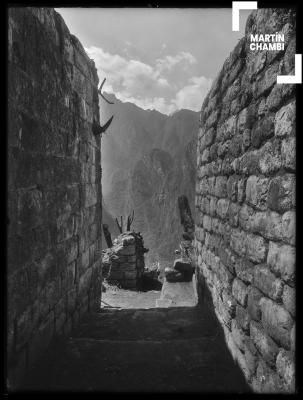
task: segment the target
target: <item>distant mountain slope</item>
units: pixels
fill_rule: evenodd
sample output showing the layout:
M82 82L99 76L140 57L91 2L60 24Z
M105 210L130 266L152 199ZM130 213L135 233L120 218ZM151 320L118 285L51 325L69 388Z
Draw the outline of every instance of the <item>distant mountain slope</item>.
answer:
M170 116L165 115L155 111L144 110L131 103L123 103L112 95L107 94L107 98L115 102L112 106L102 101L100 108L103 122L114 113L114 119L107 133L102 139L102 165L103 173L102 178L104 205L103 219L111 220L110 228L114 223L114 217L129 214L134 208L135 216L133 227L142 233L147 246L150 250L146 257L149 262L174 259L174 250L178 245L179 239L182 232L177 205L177 197L183 194L187 195L194 214L194 198L196 155L196 140L198 129L198 113L190 110L181 110ZM112 236L115 237L117 230L114 226Z

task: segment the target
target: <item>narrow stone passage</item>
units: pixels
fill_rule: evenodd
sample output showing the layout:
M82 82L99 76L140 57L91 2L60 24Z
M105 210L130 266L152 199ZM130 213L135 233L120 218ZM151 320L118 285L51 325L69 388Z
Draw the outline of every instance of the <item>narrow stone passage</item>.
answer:
M103 309L99 312L88 316L72 334L70 338L54 344L40 362L31 372L21 389L30 390L60 391L65 390L85 391L176 392L233 392L242 393L250 391L239 368L234 362L226 346L222 330L218 324L215 315L206 307L182 307L139 309Z

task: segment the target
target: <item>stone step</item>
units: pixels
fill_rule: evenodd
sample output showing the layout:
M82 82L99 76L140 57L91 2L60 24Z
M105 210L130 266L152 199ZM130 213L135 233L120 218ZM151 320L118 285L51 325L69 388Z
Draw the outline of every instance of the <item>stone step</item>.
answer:
M188 282L168 282L165 277L163 284L161 292L160 299L155 302L157 307L162 305L164 307L193 307L197 305L198 299L196 291L195 276L193 276L192 281Z
M216 319L214 315L209 313L207 309L191 308L184 308L161 308L138 310L107 310L88 318L82 322L80 327L71 334L72 337L86 337L117 340L158 340L190 338L216 336L218 328Z
M157 299L156 302L156 307L167 308L172 306L172 300L170 299Z
M20 389L35 391L88 391L131 392L199 392L203 393L216 392L251 392L240 369L234 362L225 342L222 328L220 327L213 311L207 307L182 307L120 310L114 309L102 310L85 318L71 334L70 339L55 343L30 373Z
M40 368L36 373L35 380L27 382L27 389L36 390L58 391L71 389L76 391L145 392L225 392L245 393L249 391L241 372L235 365L222 339L217 336L210 338L171 340L155 340L151 341L139 340L135 341L117 340L105 340L86 338L73 338L66 343L64 349L57 349L57 354L53 352L52 357L44 367L47 373Z

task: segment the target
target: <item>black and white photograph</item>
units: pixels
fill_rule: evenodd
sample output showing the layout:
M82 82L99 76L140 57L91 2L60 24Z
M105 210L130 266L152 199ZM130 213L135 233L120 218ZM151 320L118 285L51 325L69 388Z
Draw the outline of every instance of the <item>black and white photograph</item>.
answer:
M130 6L76 4L34 5L7 4L7 101L6 264L5 393L76 393L298 394L296 335L296 206L297 102L302 86L302 51L298 44L299 9L296 4L272 5L254 1L231 1L204 5L179 4L166 6L155 3Z

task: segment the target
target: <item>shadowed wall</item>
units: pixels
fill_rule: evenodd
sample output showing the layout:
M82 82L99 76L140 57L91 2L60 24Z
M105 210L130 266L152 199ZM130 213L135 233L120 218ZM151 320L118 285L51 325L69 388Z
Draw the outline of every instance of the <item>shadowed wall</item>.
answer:
M10 8L8 24L9 75L8 80L8 231L8 351L9 387L14 388L27 370L48 345L54 335L67 334L84 313L100 305L101 287L101 179L100 138L92 135L92 121L99 121L99 112L97 88L98 78L93 61L89 59L77 38L70 34L61 16L49 8Z

